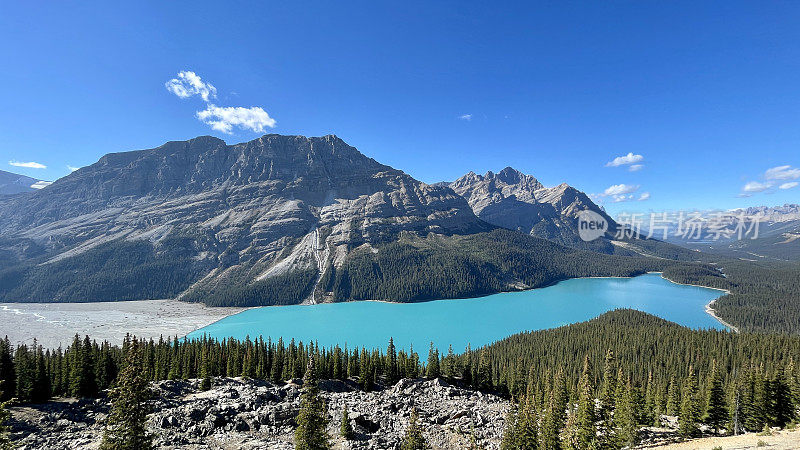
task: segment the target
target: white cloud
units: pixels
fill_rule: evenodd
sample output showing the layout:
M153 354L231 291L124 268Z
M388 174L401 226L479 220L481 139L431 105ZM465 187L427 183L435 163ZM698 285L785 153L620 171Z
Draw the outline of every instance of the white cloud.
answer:
M188 98L199 94L206 103L211 99L216 98L217 89L211 83L202 81L201 77L192 71L182 71L178 73L178 77L172 79L165 83L167 90L181 98Z
M762 192L767 190L772 187L772 184L767 182L763 183L755 181L752 181L745 184L742 189L746 193L753 193Z
M627 195L614 195L612 196L613 200L613 202L617 203L618 202L623 202L632 201L635 197L631 194Z
M205 82L193 71L180 71L178 76L165 83L167 90L181 98L188 98L198 94L207 104L206 109L196 112L196 117L205 124L209 125L215 130L231 135L234 127L261 133L267 128L275 128L276 122L262 107L221 107L209 102L212 98L216 98L217 90L211 83ZM238 96L236 92L231 93Z
M252 107L248 108L240 107L220 107L210 104L205 110L197 112L197 118L204 123L209 125L214 129L226 133L231 134L234 126L258 132L263 132L266 127L273 128L277 122L270 117L266 111L260 107Z
M80 169L80 167L70 166L72 165L68 165L66 166L69 171L72 172L76 171Z
M780 185L779 188L784 190L793 188L799 185L800 183L796 182L788 182Z
M30 187L34 189L41 189L50 185L53 182L45 181L39 181L30 186Z
M615 158L611 161L606 164L606 167L617 167L623 165L628 165L638 163L644 159L643 155L638 154L634 154L630 151L627 155L621 156Z
M623 202L632 201L637 198L632 194L640 188L640 185L617 184L608 187L603 193L590 194L590 198L597 201L602 201L603 198L610 196L613 202ZM646 192L641 194L638 200L649 200L650 194Z
M473 116L472 114L463 114L458 117L460 120L471 121L471 120Z
M628 169L631 172L635 172L640 170L645 166L642 164L632 164L634 165L630 165Z
M609 187L604 191L604 195L608 196L609 195L616 195L629 194L634 192L639 189L640 185L636 185L616 184L618 185L613 185Z
M47 166L37 162L21 162L13 160L11 160L10 162L9 160L9 165L17 167L31 168L36 169L45 169L48 167Z
M771 168L765 171L764 176L765 180L794 180L800 178L800 169L791 167L790 165L784 165Z

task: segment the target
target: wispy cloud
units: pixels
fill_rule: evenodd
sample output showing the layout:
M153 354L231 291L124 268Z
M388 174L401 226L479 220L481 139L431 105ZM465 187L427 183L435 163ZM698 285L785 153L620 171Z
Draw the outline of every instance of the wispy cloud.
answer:
M29 187L36 189L41 189L50 185L53 182L45 181L38 181Z
M749 197L756 193L764 192L773 190L776 186L780 189L790 189L796 187L800 183L790 180L796 180L800 179L800 169L794 167L790 165L782 165L767 169L762 175L763 181L748 181L742 188L742 192L737 196L742 197Z
M789 189L791 189L799 185L800 183L796 182L788 182L780 185L779 188L784 190Z
M602 201L608 197L613 203L632 201L636 200L641 201L647 200L651 197L649 192L644 192L637 197L633 194L640 189L640 185L630 185L622 183L618 184L612 185L605 189L603 193L591 194L590 197L595 200L603 202Z
M177 77L170 80L165 83L167 90L181 98L187 98L198 95L207 102L216 97L217 89L210 83L202 81L201 77L192 71L182 71L178 73Z
M461 120L467 121L471 121L473 117L473 115L471 114L464 114L457 117Z
M70 166L72 165L68 165L66 166L69 171L72 172L76 171L80 169L80 167Z
M613 185L609 187L604 191L604 195L608 196L610 195L614 195L629 194L634 192L638 190L640 186L638 185L629 185L622 183L624 184L619 184Z
M230 134L234 126L240 128L262 133L266 127L273 128L277 122L265 111L259 107L252 107L248 108L240 107L220 107L210 104L205 110L197 112L197 118L203 122L209 125L214 129L222 132Z
M13 160L11 160L10 162L9 160L9 165L17 167L29 168L38 169L46 169L47 167L46 165L36 162L21 162Z
M606 167L617 167L619 166L635 164L640 162L644 159L643 155L638 154L634 154L630 152L626 155L616 157L612 160L606 163ZM640 167L634 170L640 170L643 167Z
M743 186L742 191L746 193L756 193L765 191L769 189L774 185L768 182L764 183L755 181L752 181L747 183Z
M640 170L643 169L644 165L642 164L632 164L634 165L630 165L628 169L631 172L635 172Z
M766 170L764 174L764 178L768 180L791 180L800 179L800 169L791 167L790 165L784 165L771 168Z

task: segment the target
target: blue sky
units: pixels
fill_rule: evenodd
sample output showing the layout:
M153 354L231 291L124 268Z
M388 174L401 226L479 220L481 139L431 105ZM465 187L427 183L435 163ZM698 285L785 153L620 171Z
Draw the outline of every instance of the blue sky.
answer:
M249 140L267 132L310 135L336 134L368 155L428 182L451 180L471 170L480 173L510 165L538 177L546 186L566 182L598 197L611 212L695 208L724 208L800 201L800 134L800 2L507 2L225 2L86 2L14 2L6 4L0 17L0 99L0 169L53 180L110 152L155 147L166 141L211 134L232 143ZM189 70L217 91L179 98L164 84ZM44 164L42 168L11 166L10 162ZM613 159L630 154L623 165L607 166Z

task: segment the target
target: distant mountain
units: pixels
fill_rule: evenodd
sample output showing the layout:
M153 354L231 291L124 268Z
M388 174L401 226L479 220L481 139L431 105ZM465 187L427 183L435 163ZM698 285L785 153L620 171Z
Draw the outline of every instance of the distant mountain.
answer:
M800 205L796 204L785 204L781 206L770 207L764 206L751 207L743 209L739 209L732 211L735 214L742 212L746 215L751 216L759 216L763 217L765 221L772 223L777 223L793 221L800 221Z
M671 232L670 242L690 248L747 260L756 260L773 259L795 261L800 260L800 204L786 204L781 206L760 206L724 211L703 211L694 213L706 227L721 223L729 230L736 230L737 224L744 223L741 239L738 232L729 235L709 236L707 232L703 238L698 240L682 238ZM759 221L758 226L752 226L756 217Z
M569 246L610 252L613 248L606 238L593 242L585 242L578 236L578 214L585 210L593 211L606 219L612 229L616 229L616 223L584 193L566 184L547 188L535 178L510 167L506 168L497 173L490 171L483 176L470 172L455 181L446 184L466 199L475 214L482 219L494 225L522 232Z
M111 154L59 180L46 189L23 196L0 198L0 299L8 301L93 301L175 297L212 304L258 305L330 300L369 299L410 300L472 295L534 286L581 274L632 274L645 269L638 263L596 255L586 256L545 241L492 230L497 227L477 218L467 201L447 186L426 184L364 155L335 136L314 137L267 135L235 146L209 136L164 144L154 149ZM547 190L530 182L542 214L551 219L545 228L558 227L586 196L562 187Z
M34 191L43 188L51 183L30 177L9 172L0 170L0 195L8 195Z

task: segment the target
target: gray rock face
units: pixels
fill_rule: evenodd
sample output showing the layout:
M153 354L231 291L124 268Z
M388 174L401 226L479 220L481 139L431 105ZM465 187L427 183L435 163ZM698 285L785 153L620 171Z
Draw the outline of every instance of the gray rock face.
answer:
M394 449L399 447L412 407L417 409L425 436L433 448L450 449L468 448L472 432L482 448L498 449L509 404L505 399L475 391L457 388L437 379L428 381L405 379L393 386L379 391L363 392L342 381L322 381L320 388L328 406L330 435L336 448L365 449ZM296 415L299 409L300 385L292 383L279 386L260 381L224 378L215 380L211 391L198 391L199 380L183 381L164 381L153 384L158 397L153 402L153 412L148 419L148 428L159 448L202 449L291 449ZM56 449L95 448L102 436L103 421L108 413L108 403L102 399L97 401L57 402L32 407L14 408L13 434L23 449L45 448ZM338 428L345 405L356 433L356 440L345 441L338 436Z
M37 189L47 185L50 183L30 177L13 173L0 170L0 196L16 194L27 192L33 192Z
M453 234L488 230L490 226L476 217L465 200L447 187L427 185L402 172L368 158L335 136L314 137L269 135L233 146L209 136L165 144L155 149L107 154L97 162L56 181L46 189L23 196L0 199L0 268L33 259L45 265L68 260L113 241L148 242L156 253L167 253L183 240L176 263L193 266L204 288L212 288L218 283L246 283L304 270L324 273L328 266L340 264L353 249L394 240L401 232Z
M465 198L476 215L491 224L520 231L566 245L583 247L587 245L581 241L578 235L577 215L584 210L591 210L606 218L610 224L614 224L613 220L584 193L566 184L562 184L548 189L534 177L518 171L509 166L498 173L488 172L483 176L471 172L453 182L445 183L457 193ZM598 242L595 246L608 243Z

